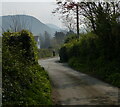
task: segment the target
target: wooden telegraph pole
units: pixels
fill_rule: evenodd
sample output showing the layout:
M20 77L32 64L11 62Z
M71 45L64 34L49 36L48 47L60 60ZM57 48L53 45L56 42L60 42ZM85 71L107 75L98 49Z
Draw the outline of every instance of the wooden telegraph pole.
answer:
M79 39L79 13L78 4L76 4L76 9L77 21L77 35Z

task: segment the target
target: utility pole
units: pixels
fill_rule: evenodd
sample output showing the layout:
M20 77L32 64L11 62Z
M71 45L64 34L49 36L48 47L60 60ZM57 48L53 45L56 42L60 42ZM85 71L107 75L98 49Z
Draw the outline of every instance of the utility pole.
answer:
M76 4L76 9L77 21L77 35L79 39L79 15L78 11L79 13L78 4Z

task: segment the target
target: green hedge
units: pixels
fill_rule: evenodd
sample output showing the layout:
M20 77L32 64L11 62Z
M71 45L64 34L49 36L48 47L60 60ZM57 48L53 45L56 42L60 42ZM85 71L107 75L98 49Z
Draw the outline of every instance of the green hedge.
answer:
M104 43L98 36L92 33L87 33L89 34L82 34L79 39L75 39L75 37L73 40L69 38L70 40L70 41L65 43L61 48L59 53L61 62L68 62L70 66L79 71L86 73L90 75L92 75L98 78L110 83L115 86L120 87L120 56L118 52L120 49L120 47L115 50L113 46L107 44L105 40ZM117 45L119 45L118 43Z
M32 33L28 32L30 31L23 30L20 32L16 32L10 33L12 32L7 32L3 33L2 43L2 68L3 76L2 74L3 86L3 91L2 96L3 94L2 102L3 100L3 105L26 105L24 106L31 105L48 105L52 104L51 101L51 88L49 80L47 73L38 63L38 56L37 49Z
M39 49L38 51L38 55L39 59L42 58L53 57L53 53L52 49Z

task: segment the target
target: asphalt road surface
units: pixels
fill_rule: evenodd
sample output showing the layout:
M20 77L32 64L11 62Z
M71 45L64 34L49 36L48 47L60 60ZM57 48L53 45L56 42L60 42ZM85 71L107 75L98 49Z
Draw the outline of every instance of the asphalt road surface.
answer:
M45 60L39 60L40 65L42 65L47 71L49 75L52 85L52 93L53 101L55 104L66 105L119 105L118 96L118 88L112 86L99 80L85 74L74 70L70 68L67 64L63 63L59 63L59 57L55 57L57 58L43 59Z

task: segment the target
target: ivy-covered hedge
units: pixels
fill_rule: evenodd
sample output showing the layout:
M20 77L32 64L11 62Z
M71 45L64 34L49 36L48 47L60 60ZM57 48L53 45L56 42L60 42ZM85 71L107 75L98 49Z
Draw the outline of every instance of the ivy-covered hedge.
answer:
M120 49L120 43L119 43L116 45L111 47L111 45L105 45L107 44L106 41L101 40L98 36L92 33L88 33L88 34L81 34L79 39L72 38L74 39L69 38L67 39L71 39L66 41L69 41L65 43L61 48L59 53L61 62L68 62L71 67L81 72L83 72L96 77L110 83L110 84L114 85L118 87L120 87L120 53L119 55ZM119 47L115 49L115 47Z
M33 105L48 105L52 104L51 101L51 88L49 80L47 73L38 63L38 56L37 49L32 33L28 32L30 31L23 30L20 32L7 32L3 33L2 42L2 68L3 76L2 74L3 86L3 94L2 92L3 98L2 97L3 103L3 105L26 105L24 106Z

